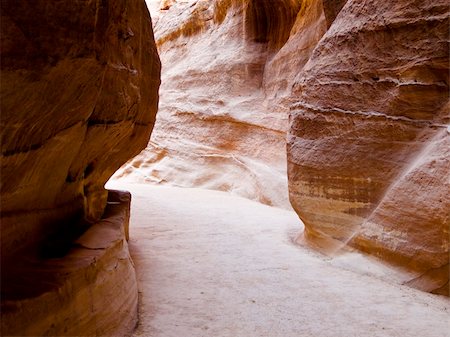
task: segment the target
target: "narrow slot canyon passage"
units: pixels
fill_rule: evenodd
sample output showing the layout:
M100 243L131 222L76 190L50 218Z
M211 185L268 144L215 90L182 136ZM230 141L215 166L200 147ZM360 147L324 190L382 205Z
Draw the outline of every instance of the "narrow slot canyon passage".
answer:
M130 190L133 196L131 213L130 250L136 268L139 291L139 322L133 337L160 337L199 336L232 337L262 336L281 337L313 336L317 337L380 336L406 337L411 336L445 337L449 334L448 298L436 296L386 281L395 277L394 272L358 253L345 253L332 259L304 247L294 244L293 240L302 228L295 212L268 206L222 192L188 188L158 187L140 184L126 184L110 181L108 187Z
M81 0L4 0L0 1L1 55L0 115L1 135L0 178L1 336L94 337L450 337L449 259L450 235L450 140L449 40L450 8L445 0Z

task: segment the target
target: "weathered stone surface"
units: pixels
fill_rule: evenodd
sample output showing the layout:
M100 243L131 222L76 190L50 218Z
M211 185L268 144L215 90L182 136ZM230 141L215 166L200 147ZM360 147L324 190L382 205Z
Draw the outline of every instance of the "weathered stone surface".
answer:
M449 55L448 42L449 9L447 1L420 1L404 0L391 3L376 0L366 1L349 0L318 44L296 81L292 95L295 102L291 109L288 142L288 172L291 203L306 225L306 238L320 240L327 239L354 246L383 258L424 274L420 280L409 283L427 291L448 292L450 181L449 111L448 62Z
M306 239L337 249L348 244L414 271L413 275L424 275L408 283L424 290L442 292L448 279L448 225L449 193L448 134L445 130L448 123L448 47L445 27L448 23L448 9L442 0L434 3L403 0L392 5L377 1L279 0L156 1L151 1L158 15L155 21L156 40L164 62L161 109L152 140L144 152L121 169L116 177L162 184L202 187L230 191L271 205L286 206L284 152L286 131L290 128L288 139L288 162L290 197L292 204L306 224ZM291 109L291 121L286 120Z
M1 57L2 72L1 101L2 154L1 169L2 254L27 246L53 229L50 220L59 228L62 224L57 221L80 214L91 222L97 221L103 213L107 194L103 185L124 162L144 148L150 135L157 108L160 65L153 38L150 17L143 1L88 2L58 1L50 6L46 0L32 1L8 1L1 1L2 46Z
M289 38L291 29L295 23L300 6L298 1L286 0L217 0L213 1L151 1L157 14L154 21L155 36L163 64L160 108L154 132L147 150L123 167L116 177L135 181L198 187L228 191L268 204L289 207L287 191L285 137L287 127L288 105L280 95L275 98L264 87L275 86L265 75L269 62ZM166 9L159 11L160 5Z
M143 0L90 1L2 0L1 5L1 172L2 335L69 335L86 336L123 334L135 325L137 289L133 266L129 256L123 228L128 223L128 203L118 218L99 221L104 213L108 194L103 185L121 165L146 146L155 120L160 79L160 64L155 45L149 13ZM93 223L97 224L87 231L74 249L73 241ZM105 216L110 216L108 207Z
M323 5L323 9L326 20L327 28L329 28L341 10L344 5L346 4L347 0L322 0Z
M129 192L110 191L104 218L90 228L68 248L69 252L63 257L56 257L45 259L32 258L7 266L2 271L1 336L124 336L133 329L137 321L137 286L134 266L129 254L127 242L125 238L128 231L129 218L130 196Z
M291 89L298 74L310 58L311 54L319 41L326 32L326 21L322 4L322 0L309 0L303 2L298 12L296 20L291 30L289 39L282 47L268 62L265 68L264 79L264 90L271 104L278 105L284 105L286 110L285 113L288 114L290 103L283 103L291 98Z

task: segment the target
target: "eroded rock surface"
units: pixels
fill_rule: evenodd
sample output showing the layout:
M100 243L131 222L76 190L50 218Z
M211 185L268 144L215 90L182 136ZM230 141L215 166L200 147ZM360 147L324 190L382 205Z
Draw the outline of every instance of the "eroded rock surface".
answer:
M218 1L152 1L161 8L155 24L157 42L164 61L164 95L154 136L146 151L126 166L119 175L138 180L232 191L267 204L284 206L284 133L289 127L288 146L288 161L290 200L305 224L307 238L334 249L347 243L424 275L409 283L422 289L442 293L448 292L449 173L448 132L448 47L447 42L448 7L443 3L401 1L392 6L376 2L310 0L306 1ZM288 128L286 117L291 109L291 120Z
M416 1L404 0L391 3L376 0L366 1L352 1L348 0L314 50L311 57L297 78L292 93L293 105L291 109L288 142L288 167L290 199L295 209L305 224L307 238L318 241L324 239L354 246L410 269L422 272L424 276L409 283L425 290L448 294L450 182L449 89L448 42L449 9L447 1Z
M143 0L91 1L47 1L3 0L1 5L1 214L2 302L2 328L7 335L95 335L97 330L111 335L113 330L131 326L127 321L136 319L132 312L129 317L116 312L116 317L108 317L114 312L103 301L115 296L114 303L126 311L135 311L137 290L130 262L122 231L109 247L102 247L105 256L101 257L95 252L62 258L72 247L71 242L91 224L99 222L105 209L108 194L103 185L119 167L146 146L155 120L160 79L160 64L155 45L149 13ZM40 282L53 288L45 291L33 283L26 287L9 287L16 283L17 265L23 265L30 282L34 278L32 271L40 268L27 266L28 260L47 269L48 258L58 258L59 273L67 268L71 270L63 286L56 286L50 276L61 277L52 268ZM6 314L3 300L16 300L19 296L21 302L4 304L8 309ZM42 305L42 299L49 299L47 310ZM29 312L29 320L18 320ZM60 303L68 306L57 312ZM60 319L67 319L65 330ZM44 313L51 316L43 322Z
M49 6L47 0L37 1L2 1L2 55L1 115L2 139L1 175L2 247L6 252L24 246L46 232L43 228L50 218L60 219L79 212L93 223L101 217L106 201L107 193L103 185L121 164L145 147L151 132L157 108L160 65L153 39L150 17L143 1L115 1L110 3L61 1Z
M128 250L127 237L130 213L130 203L131 197L128 192L110 191L104 218L90 228L68 248L68 252L62 257L54 257L50 259L29 258L15 263L13 267L7 270L8 275L2 275L2 306L1 335L7 336L126 336L137 324L137 290L135 269Z
M135 181L199 187L230 191L267 204L287 207L285 152L285 133L289 130L287 143L290 201L306 225L306 238L333 252L348 244L414 271L414 275L424 275L408 283L422 289L442 293L448 292L449 174L448 42L448 4L441 0L436 2L404 0L392 4L379 1L321 0L259 0L169 1L147 0L157 14L155 22L156 41L164 63L161 109L152 140L144 152L121 169L116 177Z
M297 14L310 4L301 5L298 1L284 0L269 1L265 0L217 0L212 1L149 1L154 7L157 15L154 21L155 36L163 64L160 108L152 139L146 151L122 168L116 177L134 181L181 186L191 186L228 191L271 205L289 207L287 189L285 139L289 106L286 96L287 92L276 92L276 88L290 85L281 78L285 75L287 81L293 81L294 75L285 73L274 79L273 74L292 67L285 60L280 57L276 60L276 55L289 39L292 27L309 25ZM310 53L321 35L313 32L302 40L306 44L313 40L304 53ZM286 53L296 51L292 46ZM302 58L306 64L307 57Z

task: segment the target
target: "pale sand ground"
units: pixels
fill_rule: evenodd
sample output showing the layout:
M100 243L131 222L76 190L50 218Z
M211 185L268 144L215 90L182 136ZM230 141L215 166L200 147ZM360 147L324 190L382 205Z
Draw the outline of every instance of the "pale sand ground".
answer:
M195 189L185 189L132 184L123 185L116 181L107 187L127 189L133 193L130 248L137 270L140 292L140 322L133 336L158 337L279 337L326 337L392 336L437 337L450 336L450 299L429 294L396 284L401 277L359 254L347 253L336 258L327 258L307 248L294 245L292 240L302 227L295 213L271 207L220 192Z

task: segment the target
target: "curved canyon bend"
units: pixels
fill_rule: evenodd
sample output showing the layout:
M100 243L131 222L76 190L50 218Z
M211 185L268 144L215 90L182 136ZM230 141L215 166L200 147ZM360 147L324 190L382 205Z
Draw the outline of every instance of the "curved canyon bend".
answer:
M0 85L1 165L1 336L162 337L450 337L449 259L450 223L450 133L449 48L450 4L445 0L1 0L1 81Z

